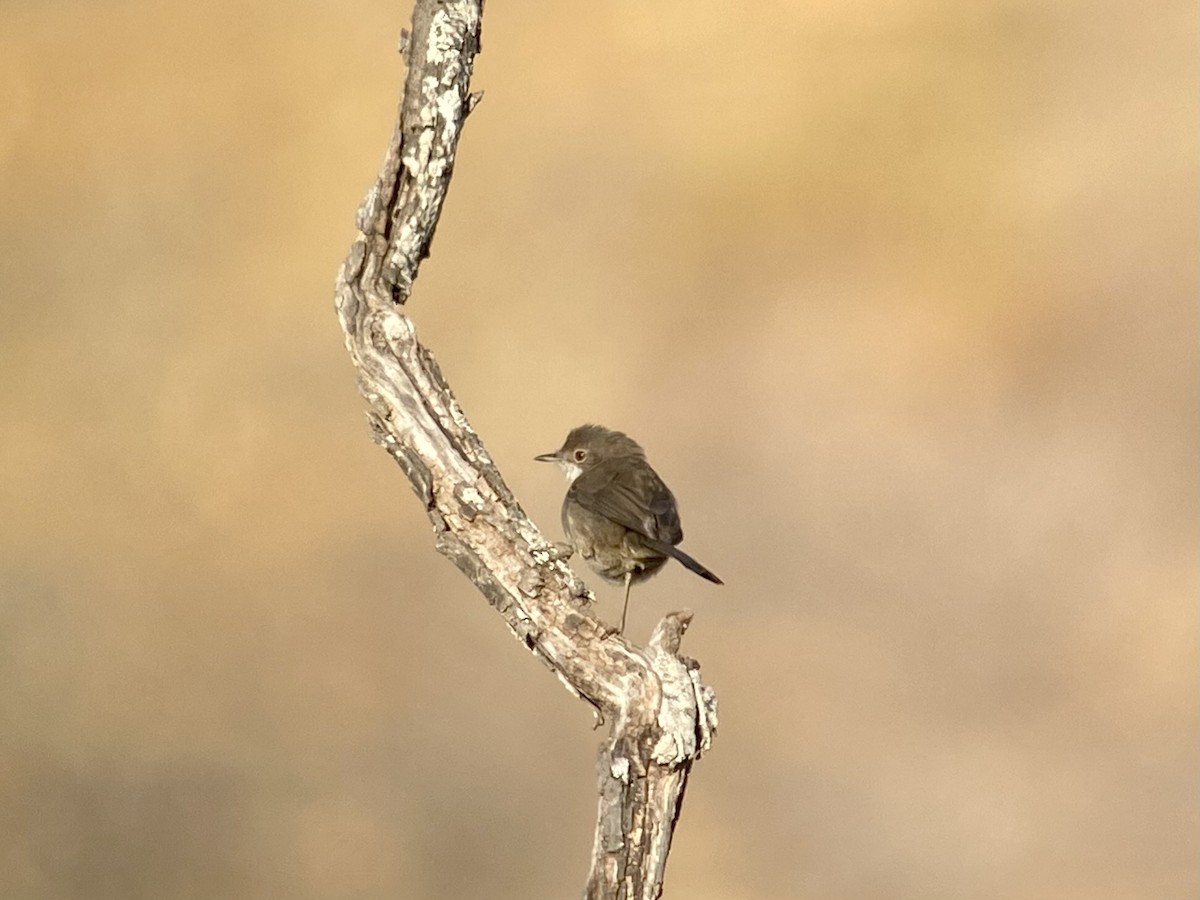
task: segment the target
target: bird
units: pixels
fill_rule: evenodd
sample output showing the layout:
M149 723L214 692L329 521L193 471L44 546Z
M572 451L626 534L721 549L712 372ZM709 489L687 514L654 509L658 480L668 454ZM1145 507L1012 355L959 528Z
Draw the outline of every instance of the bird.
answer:
M587 423L571 430L559 450L535 456L536 461L557 463L570 482L561 510L562 527L573 548L601 578L626 586L619 634L624 632L631 586L652 577L672 558L705 579L720 586L723 582L712 571L677 547L684 537L674 495L647 461L642 447L622 432Z

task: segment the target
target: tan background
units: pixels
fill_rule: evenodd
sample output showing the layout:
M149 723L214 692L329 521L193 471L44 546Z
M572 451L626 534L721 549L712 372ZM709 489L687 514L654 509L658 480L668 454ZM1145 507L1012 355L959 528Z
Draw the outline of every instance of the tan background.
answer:
M721 695L722 735L695 775L668 875L668 897L701 900L800 898L1186 898L1197 890L1197 208L1195 4L1012 0L713 4L628 0L594 4L492 0L475 84L488 95L467 128L454 187L410 311L527 510L555 537L562 479L530 461L583 419L623 428L639 438L682 502L688 549L728 582L716 589L674 566L635 594L634 633L681 604L699 611L687 645ZM595 735L588 713L516 645L469 583L432 550L427 524L395 466L371 443L331 305L331 283L389 132L403 70L394 50L406 3L0 3L0 291L0 519L0 896L7 898L530 898L578 896L590 845ZM616 615L619 591L597 584L605 614Z

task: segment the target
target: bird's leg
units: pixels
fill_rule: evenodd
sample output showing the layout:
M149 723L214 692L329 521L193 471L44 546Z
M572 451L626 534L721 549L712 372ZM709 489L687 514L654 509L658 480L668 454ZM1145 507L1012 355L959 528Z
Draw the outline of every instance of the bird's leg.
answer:
M627 572L625 576L625 592L624 603L619 633L623 634L625 626L632 580L632 572Z

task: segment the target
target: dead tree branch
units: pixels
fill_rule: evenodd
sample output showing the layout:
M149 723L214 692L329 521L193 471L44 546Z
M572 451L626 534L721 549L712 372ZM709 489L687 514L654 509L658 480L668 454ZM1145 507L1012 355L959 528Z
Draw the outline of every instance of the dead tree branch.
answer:
M460 130L479 97L468 92L473 63L479 47L482 0L416 0L411 35L403 42L408 71L398 118L379 176L357 212L358 235L337 276L336 306L375 438L403 469L432 523L437 547L471 579L519 639L556 674L569 690L589 702L612 727L599 755L599 810L592 863L584 897L648 900L660 896L664 868L691 764L710 746L716 724L716 695L700 681L698 664L678 654L680 640L692 617L689 610L666 615L644 648L612 634L589 612L590 594L521 509L456 402L431 353L418 342L412 322L403 311L420 264L428 252L451 177Z

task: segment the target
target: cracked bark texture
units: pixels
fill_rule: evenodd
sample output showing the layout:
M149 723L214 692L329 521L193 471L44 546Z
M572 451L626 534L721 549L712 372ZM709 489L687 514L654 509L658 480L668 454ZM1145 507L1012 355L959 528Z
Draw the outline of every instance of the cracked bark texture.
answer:
M473 63L480 46L481 0L417 0L411 33L401 39L408 70L398 117L379 175L357 212L358 235L336 278L336 305L375 439L399 464L431 519L437 548L471 579L519 640L553 671L570 692L591 704L599 720L612 726L598 756L599 805L591 866L584 898L653 898L661 896L664 870L691 765L711 744L717 721L715 693L701 682L698 663L679 655L680 641L693 615L687 610L667 614L644 648L610 632L590 611L591 594L524 513L458 405L432 354L418 342L413 323L403 311L421 262L427 255L450 180L462 125L480 97L468 91Z

